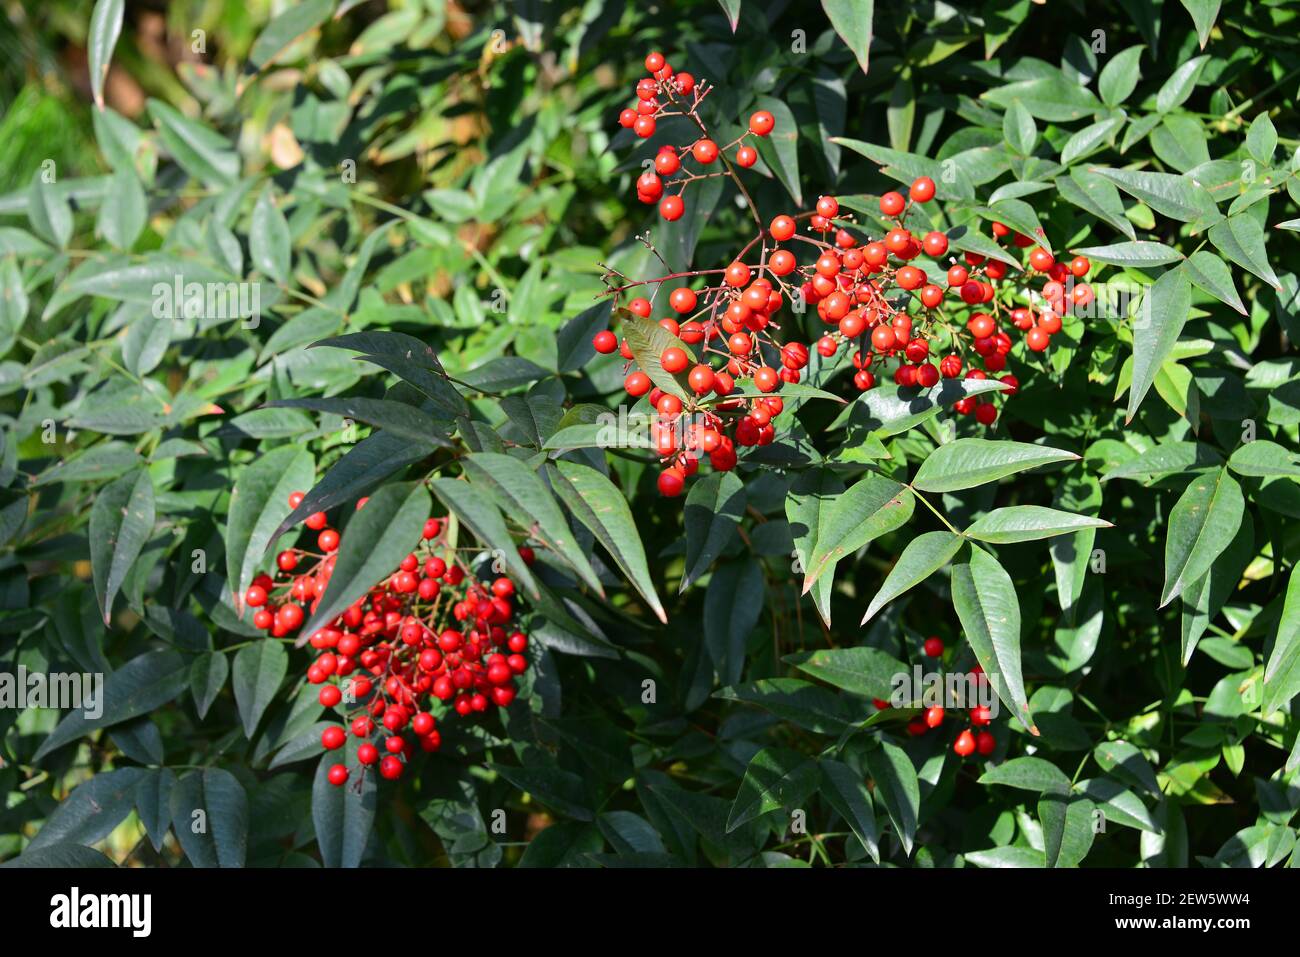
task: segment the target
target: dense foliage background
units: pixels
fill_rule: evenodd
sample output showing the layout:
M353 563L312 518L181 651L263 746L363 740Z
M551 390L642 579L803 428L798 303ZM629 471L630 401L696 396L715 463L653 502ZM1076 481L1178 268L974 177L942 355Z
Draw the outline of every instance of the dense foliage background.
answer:
M1297 8L1277 2L933 3L552 3L130 3L114 46L113 3L52 2L5 7L0 99L0 671L107 673L104 715L0 708L0 860L19 863L324 865L935 865L1294 866L1299 793L1300 591L1291 575L1300 550L1300 363L1297 359ZM926 172L941 185L933 222L956 238L1031 204L1057 250L1089 249L1100 280L1130 279L1151 295L1149 316L1070 317L1046 355L1011 354L1021 388L990 431L886 384L841 408L812 398L727 481L700 478L686 499L660 500L645 454L610 454L574 437L622 398L622 360L593 353L590 335L608 324L599 263L647 277L657 266L637 235L649 229L675 265L725 266L749 238L747 212L728 189L700 190L672 227L635 201L633 181L653 151L615 123L650 48L718 86L707 107L724 128L765 107L780 127L746 182L764 216L800 211L826 192L866 217L879 194ZM541 480L523 506L474 471L436 506L488 554L528 540L540 550L529 625L535 665L519 699L498 717L461 722L401 782L353 791L321 787L323 711L302 679L309 655L252 627L231 601L249 542L228 553L232 489L260 461L307 472L334 508L398 482L458 478L467 457L503 452ZM1078 457L985 483L938 483L904 525L851 542L806 596L801 574L818 551L818 508L844 529L867 517L837 491L873 474L904 483L937 451L972 436L1060 448ZM962 760L951 749L957 723L911 738L905 712L874 709L932 634L943 637L952 670L993 659L1018 678L1038 736L1002 709L993 756ZM898 556L919 534L965 528L998 507L1049 505L1113 524L1046 540L962 539L932 573L859 624ZM176 279L258 283L259 323L202 314L159 319L154 284ZM383 338L346 350L312 343L356 332L408 333L434 349L454 389L439 402L411 387ZM603 599L539 533L558 504L601 577ZM852 399L848 362L813 365L811 382ZM820 334L812 312L790 319L805 341ZM277 526L290 510L278 500L254 517ZM563 482L563 464L589 477L581 490Z

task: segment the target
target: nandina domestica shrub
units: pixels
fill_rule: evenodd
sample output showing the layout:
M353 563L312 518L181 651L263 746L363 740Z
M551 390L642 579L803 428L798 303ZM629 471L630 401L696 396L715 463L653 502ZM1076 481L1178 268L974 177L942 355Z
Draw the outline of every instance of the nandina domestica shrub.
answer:
M1295 866L1300 799L1299 368L1295 10L1287 4L785 4L277 4L131 4L23 6L20 65L0 76L0 464L0 867L119 865L190 866L1122 868Z

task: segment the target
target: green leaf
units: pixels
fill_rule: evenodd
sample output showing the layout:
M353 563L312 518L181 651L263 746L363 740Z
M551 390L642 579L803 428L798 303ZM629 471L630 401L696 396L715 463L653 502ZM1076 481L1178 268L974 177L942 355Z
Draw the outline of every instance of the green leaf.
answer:
M96 595L105 625L110 625L113 601L155 527L155 504L153 483L147 470L140 469L122 476L103 489L95 498L90 512L89 531L91 564Z
M796 574L801 573L808 567L820 527L820 514L845 489L842 481L828 469L813 469L799 473L786 497L786 515L793 541ZM829 587L832 583L832 575L823 575L821 583L813 592L814 603L824 621L829 624Z
M1036 213L1030 205L1022 200L1014 199L1002 199L990 205L987 210L976 210L987 219L1000 222L1031 239L1049 252L1054 252Z
M171 649L158 649L137 656L104 678L102 701L95 701L93 710L101 712L98 717L89 717L85 707L69 712L39 747L33 757L34 763L53 751L98 729L105 728L148 714L173 700L188 687L188 661Z
M428 493L419 482L385 486L370 497L364 508L354 514L343 531L332 576L316 610L301 631L297 644L301 646L315 632L331 623L353 603L377 584L393 574L402 560L419 543L424 524L430 513L431 501Z
M1032 734L1037 735L1026 696L1021 669L1020 612L1015 585L998 561L981 548L972 547L969 562L954 564L951 584L953 604L971 648L999 697Z
M283 399L268 403L264 408L301 408L339 416L386 430L394 436L426 447L426 452L438 447L450 447L450 426L423 409L394 399L378 399L362 397L326 397L321 398Z
M560 328L557 335L557 356L556 369L561 373L579 371L595 358L596 354L593 343L594 336L600 331L608 328L612 307L612 300L606 299L573 317Z
M706 590L702 623L703 640L722 683L731 686L739 681L743 671L747 644L764 609L765 585L762 566L755 557L740 561L724 563L712 576Z
M185 172L211 186L231 186L239 175L240 163L238 155L231 149L228 140L205 125L190 119L160 100L148 99L148 110L156 125L163 145Z
M963 534L972 538L995 544L1004 544L1042 539L1076 532L1086 528L1105 528L1112 527L1111 523L1099 519L1036 505L1021 505L994 509L971 524Z
M764 162L790 194L796 207L804 205L798 159L798 125L794 115L784 101L770 96L760 96L755 103L755 107L770 112L775 120L775 127L767 136L755 138L758 150Z
M142 768L128 767L110 771L101 771L79 785L54 809L25 850L40 850L63 844L94 844L108 836L132 810L135 804L136 789L147 772Z
M1200 48L1204 49L1207 43L1212 29L1220 9L1220 0L1181 0L1182 4L1191 16L1196 30Z
M1208 234L1210 242L1225 256L1238 265L1262 279L1278 291L1283 288L1268 259L1263 228L1253 216L1243 213L1233 215L1211 227Z
M787 721L816 734L841 735L851 730L854 720L861 714L861 708L848 699L825 688L799 679L776 678L756 681L724 688L715 693L714 697L758 706Z
M501 557L512 578L535 599L539 596L538 586L528 567L523 561L498 509L488 497L465 481L440 478L430 480L429 484L437 498L472 532L479 542Z
M869 50L872 39L874 8L874 0L822 0L822 6L835 31L853 53L863 73L867 73L869 65Z
M1101 768L1124 782L1135 785L1158 798L1163 796L1154 770L1144 755L1134 745L1122 740L1100 742L1094 749L1094 756Z
M846 137L831 137L832 142L865 156L883 167L881 172L904 183L911 183L916 177L929 176L937 185L937 196L944 199L955 198L971 200L975 199L975 189L968 174L959 167L954 168L939 161L908 152L904 152Z
M1097 168L1090 171L1111 182L1157 212L1183 222L1191 223L1198 230L1218 220L1220 215L1211 193L1187 175L1121 169Z
M1162 274L1147 292L1134 321L1133 340L1133 369L1126 414L1126 422L1132 421L1143 399L1150 388L1161 366L1174 350L1191 308L1190 282L1182 269L1172 269Z
M950 561L962 547L963 540L960 536L947 531L933 531L924 533L911 540L898 557L867 609L860 624L865 625L885 604L919 584Z
M97 220L97 232L115 247L124 251L131 249L142 231L147 219L147 200L143 189L135 172L127 167L113 174L110 190L105 196L100 208Z
M879 864L878 832L870 794L862 777L845 764L826 758L820 758L818 762L822 778L822 785L819 792L845 821L874 861Z
M390 331L353 333L321 340L313 344L313 348L329 347L359 352L364 360L379 366L396 375L437 402L452 416L465 412L466 407L464 401L447 380L445 371L435 351L419 339L404 333Z
M526 767L487 764L488 770L495 772L519 790L525 792L541 803L567 816L580 821L591 821L596 818L587 795L584 778L575 773L563 770L556 766L541 765Z
M1127 119L1122 116L1115 116L1096 122L1075 132L1066 142L1062 148L1059 162L1067 166L1077 159L1090 154L1107 144L1112 144L1115 135Z
M273 699L288 671L288 654L281 642L268 638L247 645L236 653L233 669L233 690L247 739L252 739L260 720Z
M1228 546L1214 562L1208 574L1186 586L1182 596L1181 629L1181 662L1186 667L1203 635L1242 580L1245 571L1255 554L1255 540L1253 522L1248 513ZM1242 666L1249 667L1253 664L1253 655L1246 649L1246 660Z
M135 789L135 810L155 850L160 852L171 824L170 797L177 782L176 774L169 768L149 769L141 778Z
M994 379L944 379L931 389L899 388L891 382L864 392L841 412L827 429L832 430L847 426L846 446L866 439L870 433L888 436L902 433L938 415L944 407L970 396L1006 390L1006 385Z
M670 374L663 369L660 358L665 349L673 347L683 350L688 357L694 356L694 351L682 341L661 326L647 318L637 316L625 318L622 325L623 335L633 356L637 367L647 375L655 385L665 392L676 396L684 402L688 400L689 391L686 385L686 373Z
M964 856L965 860L981 868L1031 868L1040 869L1046 866L1044 852L1027 847L1015 846L1000 846L981 851L967 852Z
M786 807L792 807L807 799L817 788L820 778L816 759L796 751L773 747L762 749L751 759L728 817L726 829L729 834L744 824L764 814Z
M1300 478L1300 465L1295 454L1279 444L1264 439L1259 439L1242 444L1228 459L1228 467L1238 474L1251 477L1263 477L1286 476Z
M1188 60L1180 65L1169 77L1161 87L1156 96L1156 108L1159 113L1167 113L1180 105L1190 96L1203 68L1209 60L1209 56L1202 55Z
M354 770L359 766L355 755L361 740L351 737L343 752L327 752L318 764L311 791L311 810L314 829L323 864L328 868L359 868L364 856L374 822L377 805L377 774L368 773L339 787L329 782L328 771L334 764L341 763Z
M1169 514L1165 551L1165 575L1160 607L1165 606L1182 592L1184 588L1207 573L1216 557L1227 547L1240 523L1244 509L1244 498L1239 485L1229 474L1227 468L1220 468L1215 473L1194 477Z
M679 591L683 591L705 573L716 558L733 539L738 525L744 513L747 501L743 482L732 471L722 472L715 471L696 482L687 495L684 512L686 543L685 573L682 578Z
M1112 779L1102 777L1077 782L1074 789L1094 803L1102 811L1106 821L1156 834L1160 833L1160 829L1151 813L1135 793Z
M918 778L910 758L901 748L882 739L880 748L870 751L866 756L867 771L876 782L876 794L883 802L896 834L907 856L911 855L920 809L920 791Z
M667 617L653 584L643 546L630 509L624 495L612 482L596 469L578 463L561 460L547 466L551 487L570 512L591 532L611 556L618 567L644 598L659 619L666 623Z
M1263 712L1267 715L1283 706L1300 692L1300 578L1293 569L1289 577L1287 590L1272 650L1264 672Z
M46 183L43 169L34 174L28 193L26 206L29 220L35 232L42 238L61 249L67 246L72 234L73 220L71 208L65 196L55 190L53 184Z
M1037 119L1052 123L1070 122L1097 113L1100 103L1091 91L1066 77L1062 72L1055 71L1040 77L1014 82L986 91L981 98L1004 108L1018 99L1028 112Z
M738 26L742 4L742 0L718 0L727 18L730 28L734 35Z
M1055 765L1041 758L1028 756L1013 758L991 768L979 776L978 783L983 785L996 784L1031 791L1064 795L1070 793L1071 785L1069 777Z
M1095 821L1096 807L1089 799L1080 796L1066 797L1054 794L1045 796L1038 802L1038 812L1043 831L1045 861L1047 867L1077 867L1084 859L1091 848L1096 834Z
M170 812L173 830L192 866L203 868L236 868L245 866L250 816L249 802L244 788L230 772L210 767L200 771L195 771L182 777L171 791Z
M1267 112L1260 112L1251 124L1247 134L1246 143L1247 151L1264 166L1270 166L1278 140L1277 132Z
M199 719L204 719L212 704L223 688L229 675L230 667L226 654L221 652L205 652L194 659L189 672L191 689Z
M227 580L233 592L232 596L236 614L243 616L245 593L255 577L269 550L280 534L282 524L292 511L288 499L291 493L312 487L314 477L314 465L310 451L292 446L283 446L263 454L240 472L231 494L225 540Z
M850 693L871 698L888 699L892 693L896 677L909 671L907 666L880 649L865 647L822 649L785 656L782 660L797 667L804 672Z
M288 222L271 197L271 192L269 188L262 193L254 207L249 235L249 249L252 264L258 271L282 284L287 284L291 273L291 240Z
M1033 118L1018 99L1013 100L1003 116L1002 130L1004 139L1010 147L1022 156L1031 156L1038 137L1037 129Z
M160 302L155 288L160 284L172 287L179 274L185 281L229 283L234 278L193 259L184 259L164 253L149 253L139 258L112 255L89 258L69 274L58 287L43 311L42 318L48 320L61 310L84 296L97 296L119 301L152 306ZM182 297L173 308L180 318L185 304Z
M827 503L827 507L819 513L819 526L801 591L806 595L823 573L876 538L900 527L910 518L915 505L915 496L905 486L876 474L870 474Z
M1098 79L1098 88L1102 101L1108 106L1114 107L1123 103L1134 90L1141 76L1139 62L1145 46L1137 45L1123 50L1111 57L1100 73Z
M1226 263L1212 252L1203 249L1195 252L1185 260L1182 268L1193 285L1230 306L1243 315L1247 315L1247 311L1236 289L1232 274Z
M318 483L308 491L302 502L281 521L271 536L273 541L317 511L326 511L341 504L358 500L372 491L390 476L428 455L429 450L424 444L415 444L384 431L379 431L360 441L330 467Z
M286 7L264 27L248 54L248 70L256 72L277 59L293 42L318 27L328 19L335 9L335 0L301 0Z
M104 110L103 90L113 52L122 29L124 14L124 0L96 0L90 20L87 43L88 66L93 99L98 109Z
M557 556L567 562L595 593L603 597L604 591L597 575L576 540L554 497L535 470L513 456L497 453L475 453L461 460L471 484L490 490L504 509L517 520L528 519L520 524L531 525L531 535L540 541Z
M1103 246L1087 247L1076 250L1077 253L1095 261L1118 266L1131 266L1139 268L1163 265L1180 261L1184 258L1182 253L1171 247L1161 243L1149 241L1134 241Z
M1075 453L1049 447L1010 441L973 438L962 438L941 446L929 455L918 470L912 484L915 488L932 492L950 492L982 485L1025 470L1052 463L1079 459Z
M1059 194L1067 201L1091 214L1133 240L1136 235L1133 224L1126 218L1123 202L1114 184L1107 179L1081 168L1074 168L1069 171L1069 176L1058 176L1055 181Z

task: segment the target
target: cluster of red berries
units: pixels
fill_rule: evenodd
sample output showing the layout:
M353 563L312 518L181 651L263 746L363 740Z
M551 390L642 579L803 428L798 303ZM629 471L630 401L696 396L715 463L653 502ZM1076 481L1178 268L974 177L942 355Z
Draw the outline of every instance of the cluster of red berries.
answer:
M622 294L637 286L670 287L667 300L673 314L657 322L676 340L656 357L638 356L610 330L599 331L592 344L600 354L618 353L643 368L626 373L625 388L632 397L647 395L663 420L653 439L665 466L659 485L665 495L676 495L697 466L700 452L708 453L715 468L734 468L736 445L766 444L775 438L771 422L783 405L776 393L783 382L798 382L810 348L801 342L778 343L769 335L775 313L788 302L797 313L812 305L829 329L814 346L825 361L848 346L857 390L870 390L885 373L900 387L930 388L943 379L996 377L1007 387L999 392L959 399L953 409L988 427L999 417L993 395L1007 399L1019 392L1020 380L1004 370L1014 344L1008 329L1019 330L1030 353L1046 350L1069 310L1091 304L1095 293L1083 280L1092 266L1084 256L1060 263L1034 239L993 221L992 239L1026 251L1020 265L966 251L961 259L949 255L949 235L937 230L910 231L907 216L937 196L936 182L922 175L903 193L891 190L879 198L879 211L888 224L880 239L860 238L865 231L833 196L821 196L812 211L778 215L764 227L754 211L758 234L725 269L697 270L634 282L611 270L605 276L609 294L633 317L650 318L654 295L621 304ZM656 133L656 118L679 115L691 118L701 134L682 146L664 145L636 187L641 201L659 203L664 218L677 219L684 210L681 195L691 181L728 175L749 200L739 175L725 157L734 147L736 166L750 167L758 156L745 138L769 135L775 124L770 112L754 112L746 132L722 148L711 138L697 108L712 87L684 72L675 72L660 53L651 53L644 63L650 75L637 81L637 106L622 112L619 122L646 139ZM670 374L683 373L681 396L656 389L646 367L651 358ZM723 170L691 172L681 166L688 155L705 170L722 157ZM924 255L944 272L933 278L915 261ZM749 402L728 396L738 389L766 394ZM1046 278L1040 290L1029 286L1036 274ZM707 277L705 288L691 288L695 277ZM678 423L684 412L693 416L684 429ZM1013 287L1012 296L1000 295L1001 284ZM667 176L675 193L664 197Z
M637 199L646 204L658 203L660 214L668 221L678 220L686 212L682 193L689 182L719 175L728 175L727 171L712 172L707 169L720 160L726 167L728 150L734 150L733 158L736 165L745 168L753 167L758 159L758 150L744 142L749 135L766 136L775 128L775 118L768 111L756 111L750 118L747 130L731 142L721 146L707 135L707 130L698 117L698 108L712 88L707 83L699 82L687 71L676 72L659 52L651 52L645 59L644 64L649 76L641 78L635 86L636 104L620 113L619 124L644 139L654 136L661 118L682 115L694 118L703 134L692 142L679 147L665 143L657 152L652 169L647 169L636 181ZM689 156L704 169L700 173L684 170L681 162ZM667 189L677 189L675 193L664 195Z
M657 356L640 357L642 362L653 361L679 381L681 395L658 388L644 370L629 371L624 381L625 391L635 399L645 395L657 414L651 442L666 466L658 478L658 489L666 496L680 495L686 478L697 470L699 457L706 453L714 469L727 472L737 464L737 447L771 444L775 437L773 421L785 410L784 400L776 393L784 382L797 382L810 357L806 345L794 342L778 345L770 333L772 315L783 305L783 297L766 277L753 277L749 266L737 261L723 271L722 282L698 292L682 285L668 294L669 307L681 318L663 317L657 323L672 340ZM636 359L627 341L604 329L594 337L593 345L600 354L619 351L630 367ZM632 321L648 321L653 307L649 299L635 298L625 305ZM745 385L747 394L733 396Z
M880 215L894 222L881 238L863 243L847 227L852 217L841 217L835 199L823 196L810 220L817 237L797 236L795 218L780 215L769 225L768 234L777 241L796 238L817 248L815 261L800 267L790 251L777 248L768 259L777 275L793 274L803 279L798 293L832 329L815 344L820 356L830 360L844 344L851 348L855 387L865 392L878 382L872 366L896 359L892 377L899 387L933 387L943 378L985 379L996 374L1008 388L1001 393L1007 398L1019 391L1018 377L1003 372L1014 341L998 324L1004 319L1025 333L1026 348L1041 353L1062 325L1061 317L1072 304L1087 305L1093 292L1086 284L1071 285L1067 302L1066 277L1083 278L1091 265L1081 256L1066 266L1028 238L996 222L991 226L995 240L1011 236L1016 247L1029 248L1025 266L1013 276L1028 291L1026 279L1034 273L1048 273L1037 313L1031 306L1008 307L999 298L996 283L1009 278L1009 264L967 251L962 262L950 261L943 278L936 282L912 261L923 255L941 264L949 249L948 235L934 229L917 236L905 226L906 217L915 204L929 203L936 195L936 183L924 176L913 181L906 195L891 191L879 198ZM990 426L998 415L993 402L971 396L955 402L954 409ZM966 334L945 312L946 306L963 310ZM942 341L948 350L936 363L931 354Z
M442 741L434 711L465 716L512 704L517 694L516 678L527 670L527 636L510 625L515 616L513 581L501 576L486 584L474 577L444 540L444 522L433 516L424 523L420 547L403 559L397 569L308 640L317 655L305 673L309 685L320 685L319 703L330 710L345 704L351 734L363 740L356 751L362 773L375 765L381 777L390 780L400 777L417 744L425 752L437 751ZM306 518L305 525L315 532L322 555L294 547L279 553L276 563L281 579L261 575L245 593L245 602L255 609L255 623L278 637L296 631L324 594L336 563L339 537L319 511ZM347 729L332 725L322 732L321 743L326 750L340 749L347 742ZM329 782L342 786L352 774L341 762L328 769ZM526 545L518 550L527 564L536 558ZM288 502L296 509L304 494L294 491Z
M967 710L967 714L971 727L961 730L952 743L953 751L962 758L977 752L982 756L990 756L996 748L996 737L987 729L993 720L989 707L978 705ZM921 716L910 721L906 727L910 736L918 737L942 726L949 714L942 705L933 705L926 708ZM943 641L937 637L930 637L924 641L924 652L928 658L940 659L944 651ZM987 680L981 667L977 663L971 672L982 685ZM882 699L874 699L873 703L878 710L885 710L891 707L890 703Z

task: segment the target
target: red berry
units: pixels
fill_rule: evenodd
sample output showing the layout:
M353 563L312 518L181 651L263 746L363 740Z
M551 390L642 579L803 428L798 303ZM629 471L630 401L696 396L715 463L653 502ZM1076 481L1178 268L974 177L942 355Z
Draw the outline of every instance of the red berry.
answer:
M736 163L743 168L750 168L754 166L758 159L758 153L754 148L747 146L741 146L736 153Z
M927 657L937 658L942 656L944 649L944 644L940 638L936 637L930 637L924 641L924 652Z
M976 738L976 747L980 756L987 756L992 754L996 747L996 740L993 734L986 732L980 732Z
M346 783L349 777L349 772L345 765L341 764L335 764L328 770L328 780L332 785L341 786Z
M684 212L684 203L680 196L671 195L665 197L660 203L659 208L661 216L668 221L674 221L680 218Z
M882 214L888 217L894 217L899 215L905 207L906 202L903 196L899 192L890 191L881 196L879 206Z
M659 493L666 497L676 497L680 495L684 487L684 475L678 468L669 468L660 473L657 482Z
M797 227L795 221L792 217L785 215L778 215L771 223L769 227L769 231L773 238L779 241L786 241L795 235Z
M772 131L775 125L775 120L772 114L766 111L757 111L751 115L749 122L749 129L751 133L760 136L766 136Z
M923 176L917 179L913 182L909 191L910 198L914 201L919 203L923 203L927 202L935 196L935 183L931 178Z
M676 347L669 347L663 351L660 357L660 364L665 371L674 374L683 371L689 363L689 358L683 349Z
M818 215L828 219L833 219L838 215L839 209L839 205L835 197L823 196L818 199L815 209Z
M957 737L953 745L953 749L956 754L963 757L968 756L974 752L976 747L976 742L974 737L969 730L963 730Z
M718 148L716 143L709 139L705 138L697 141L692 147L692 154L697 161L703 164L710 164L716 160L718 155Z

